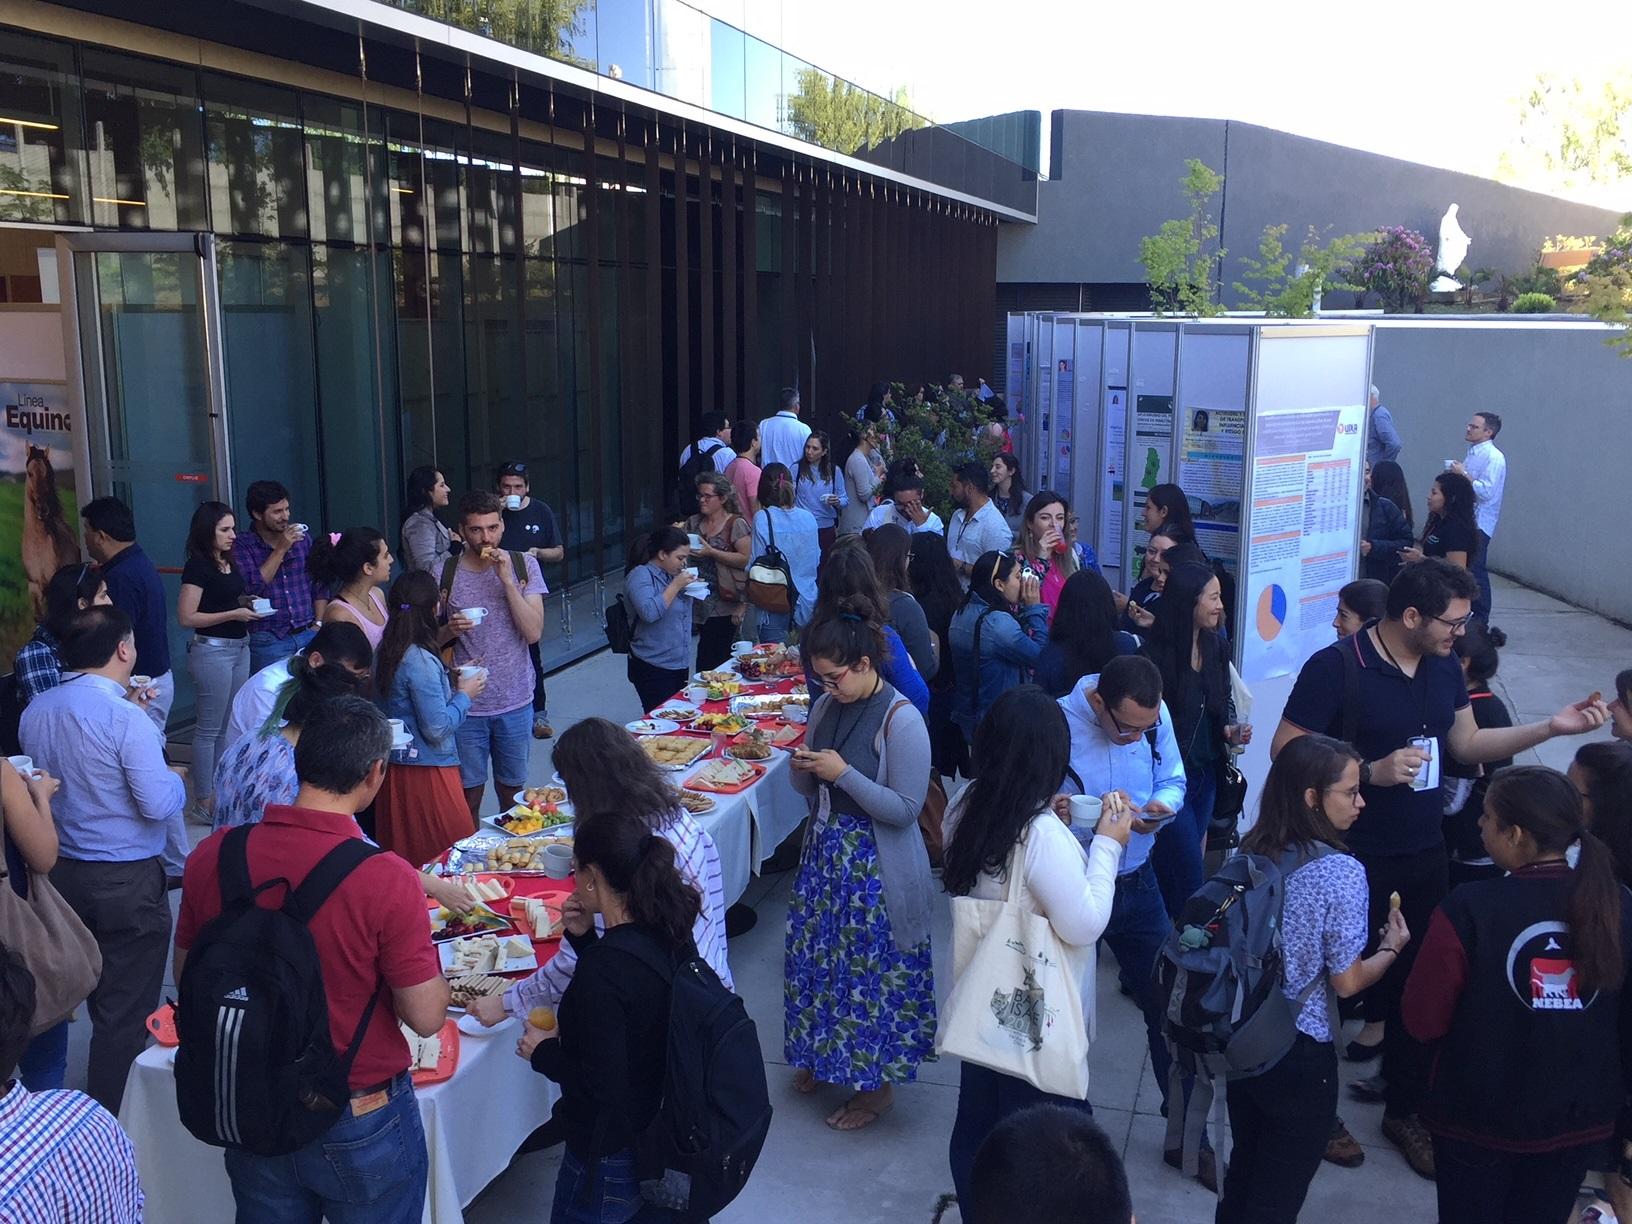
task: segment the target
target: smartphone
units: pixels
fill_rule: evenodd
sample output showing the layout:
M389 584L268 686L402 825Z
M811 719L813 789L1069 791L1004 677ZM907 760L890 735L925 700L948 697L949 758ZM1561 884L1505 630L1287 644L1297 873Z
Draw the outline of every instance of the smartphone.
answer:
M1149 823L1162 824L1173 819L1177 816L1177 812L1163 813L1151 813L1141 810L1134 812L1135 819Z

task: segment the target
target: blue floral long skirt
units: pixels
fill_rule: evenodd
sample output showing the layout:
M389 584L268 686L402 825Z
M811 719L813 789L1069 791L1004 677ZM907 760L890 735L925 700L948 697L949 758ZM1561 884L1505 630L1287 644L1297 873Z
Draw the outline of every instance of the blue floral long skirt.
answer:
M930 940L903 951L894 946L885 908L877 848L868 819L836 812L804 855L790 900L785 965L785 1057L790 1066L810 1071L818 1081L853 1086L864 1091L915 1080L918 1065L934 1053L936 1010Z

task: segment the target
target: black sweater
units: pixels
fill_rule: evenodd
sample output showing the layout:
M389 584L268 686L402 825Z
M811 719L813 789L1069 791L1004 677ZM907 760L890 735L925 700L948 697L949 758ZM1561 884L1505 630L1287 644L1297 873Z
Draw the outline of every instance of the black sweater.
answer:
M560 1084L562 1095L550 1123L577 1157L586 1161L628 1149L654 1118L660 1103L666 1063L670 986L631 949L644 944L664 955L671 954L663 938L648 928L626 923L598 936L593 929L582 937L567 935L580 959L559 1005L559 1038L540 1042L531 1058L533 1068Z

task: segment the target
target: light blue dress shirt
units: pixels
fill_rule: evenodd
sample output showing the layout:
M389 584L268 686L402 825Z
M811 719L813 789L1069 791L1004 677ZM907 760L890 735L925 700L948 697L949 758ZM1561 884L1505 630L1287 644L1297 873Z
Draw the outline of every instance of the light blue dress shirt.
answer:
M818 468L810 471L808 476L796 471L795 484L796 505L808 511L816 522L819 528L835 527L840 513L848 504L847 482L842 470L835 468L831 478L823 479ZM837 506L829 506L824 500L829 494L838 497Z
M691 661L692 599L681 591L670 604L664 601L663 594L673 577L653 561L632 569L625 579L625 596L634 618L631 650L634 656L655 667L670 670L687 669Z
M129 862L159 856L165 848L167 822L178 818L185 800L185 783L164 761L164 737L144 710L125 698L125 688L102 676L84 673L65 673L61 684L35 698L21 716L21 746L37 765L62 781L52 806L62 856L76 861Z
M788 562L797 596L793 618L794 625L803 626L812 615L817 594L817 569L820 558L820 551L816 520L806 509L796 506L790 509L766 507L755 517L753 528L753 554L756 558L769 549L773 532L776 546Z

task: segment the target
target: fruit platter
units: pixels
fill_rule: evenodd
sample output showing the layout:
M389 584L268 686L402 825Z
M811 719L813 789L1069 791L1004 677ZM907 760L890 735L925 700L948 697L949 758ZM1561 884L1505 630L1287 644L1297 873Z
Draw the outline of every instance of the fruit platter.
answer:
M735 734L746 729L749 722L742 716L735 713L706 713L698 716L692 724L692 729L698 731L719 732L727 734Z
M739 674L746 680L766 680L803 675L803 670L796 650L780 645L768 643L757 646L751 651L735 656L734 663Z

